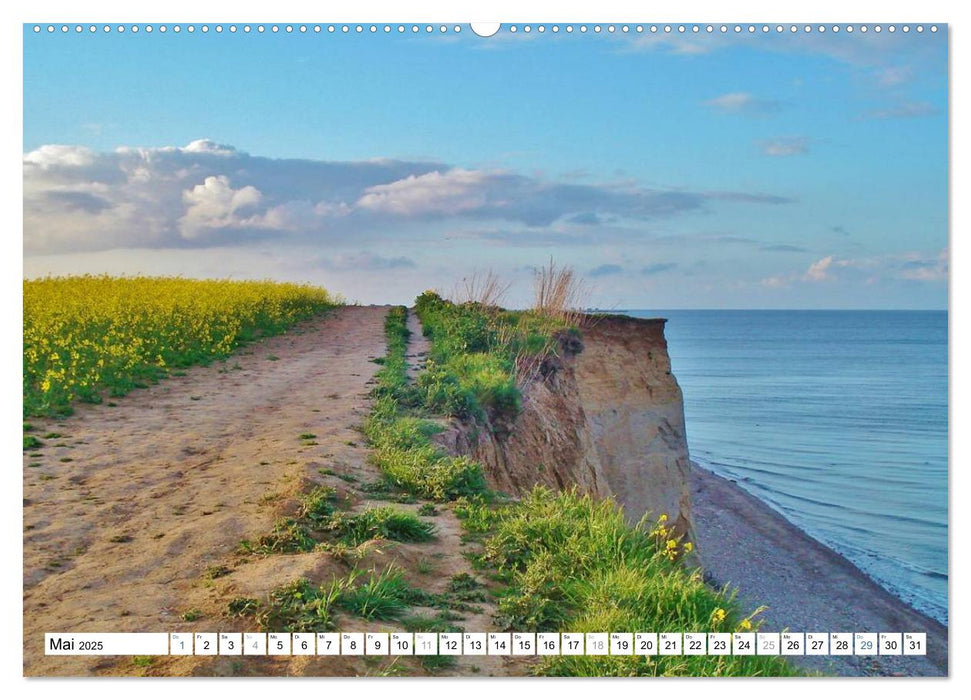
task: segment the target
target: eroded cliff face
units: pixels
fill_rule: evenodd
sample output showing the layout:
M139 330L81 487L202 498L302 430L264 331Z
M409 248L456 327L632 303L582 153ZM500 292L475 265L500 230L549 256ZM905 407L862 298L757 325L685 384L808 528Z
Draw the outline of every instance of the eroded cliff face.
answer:
M447 448L471 456L481 462L493 487L517 495L541 483L560 490L576 484L581 491L600 497L610 497L623 506L630 521L638 521L645 513L666 514L680 535L690 532L689 460L681 390L671 372L662 319L638 319L622 316L591 316L579 339L564 335L558 355L547 360L524 389L524 410L510 426L458 424L442 436Z

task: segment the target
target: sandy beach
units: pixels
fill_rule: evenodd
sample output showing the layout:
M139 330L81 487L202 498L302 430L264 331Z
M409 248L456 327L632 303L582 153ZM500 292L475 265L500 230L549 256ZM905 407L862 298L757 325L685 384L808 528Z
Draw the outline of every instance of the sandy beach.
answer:
M764 631L891 632L927 632L928 656L852 656L792 657L806 667L823 673L845 676L946 676L948 672L948 628L913 609L881 587L843 556L817 541L736 484L692 463L691 490L695 536L706 576L714 586L728 584L739 589L739 600L745 610L764 605L769 609L762 616Z

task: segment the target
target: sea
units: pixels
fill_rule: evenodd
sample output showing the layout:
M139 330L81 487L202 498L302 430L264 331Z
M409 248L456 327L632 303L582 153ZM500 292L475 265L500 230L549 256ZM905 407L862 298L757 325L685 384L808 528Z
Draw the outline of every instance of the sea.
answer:
M882 586L917 609L947 625L948 617L948 324L946 311L803 311L647 310L622 312L637 317L669 319L665 331L673 371L683 391L688 444L693 461L736 482L813 537L842 554Z

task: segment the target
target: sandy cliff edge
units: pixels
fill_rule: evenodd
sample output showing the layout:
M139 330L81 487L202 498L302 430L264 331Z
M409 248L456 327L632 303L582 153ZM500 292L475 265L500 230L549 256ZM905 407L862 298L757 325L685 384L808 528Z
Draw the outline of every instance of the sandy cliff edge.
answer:
M769 606L764 616L767 630L844 631L924 631L929 635L927 657L801 657L799 663L819 672L841 675L896 675L935 676L948 674L948 628L922 615L879 586L845 558L808 535L736 484L692 465L689 458L681 390L672 372L664 332L665 319L638 319L622 316L590 316L579 337L563 335L557 355L548 359L524 389L524 409L511 425L455 423L441 438L450 451L469 455L483 464L491 486L518 496L538 484L557 489L576 487L583 493L612 498L623 507L630 521L665 513L681 534L699 546L691 565L701 566L714 585L738 586L742 607Z
M557 353L545 361L525 387L523 410L510 425L456 423L441 438L451 452L467 454L483 464L491 486L517 496L540 484L559 490L576 486L581 492L615 499L633 523L646 514L653 519L664 513L681 535L691 531L689 473L690 469L681 390L671 370L664 333L664 319L638 319L621 316L587 316L580 337L567 333L561 334Z

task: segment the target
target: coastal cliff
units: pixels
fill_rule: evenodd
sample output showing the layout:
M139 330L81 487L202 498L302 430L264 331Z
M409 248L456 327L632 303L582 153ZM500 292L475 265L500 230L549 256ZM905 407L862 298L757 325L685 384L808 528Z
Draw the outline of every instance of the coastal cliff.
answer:
M539 484L562 490L575 485L583 492L600 497L611 497L623 507L629 520L636 521L649 512L653 518L665 513L679 535L691 531L688 447L686 443L682 393L671 369L664 333L664 319L638 319L622 316L588 316L579 337L564 333L558 340L558 352L546 359L523 388L523 409L510 424L495 425L484 422L456 423L440 437L450 451L468 455L482 464L492 487L518 495Z

